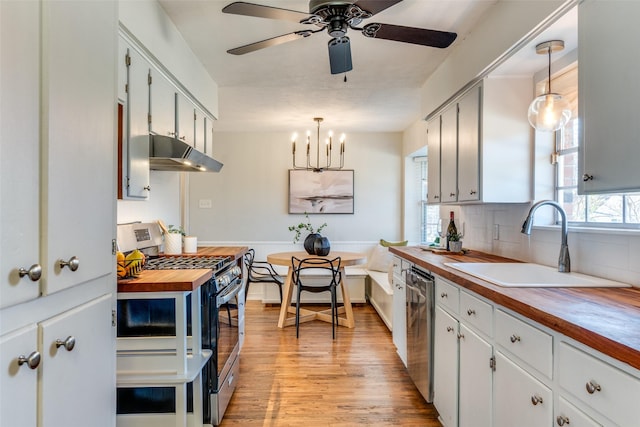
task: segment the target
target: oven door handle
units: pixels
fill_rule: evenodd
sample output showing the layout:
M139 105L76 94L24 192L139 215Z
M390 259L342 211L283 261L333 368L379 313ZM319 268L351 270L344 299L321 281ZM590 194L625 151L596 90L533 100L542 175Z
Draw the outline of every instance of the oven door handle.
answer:
M225 289L225 293L217 297L217 303L218 307L230 301L234 297L238 294L242 287L242 281L237 280L235 285L231 285Z

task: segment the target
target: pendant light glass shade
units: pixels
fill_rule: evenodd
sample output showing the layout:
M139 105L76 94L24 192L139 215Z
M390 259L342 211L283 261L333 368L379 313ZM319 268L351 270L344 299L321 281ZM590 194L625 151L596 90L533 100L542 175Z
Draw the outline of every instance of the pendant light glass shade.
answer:
M528 111L528 119L531 125L538 131L551 132L556 131L564 127L570 119L572 114L568 103L561 95L554 93L549 93L536 97L530 105Z
M548 92L535 98L528 108L528 118L529 122L537 131L550 132L556 131L562 128L567 124L571 117L572 113L568 102L559 94L551 92L551 53L555 51L561 51L564 47L564 42L560 40L553 40L538 44L535 51L539 54L544 54L548 55Z

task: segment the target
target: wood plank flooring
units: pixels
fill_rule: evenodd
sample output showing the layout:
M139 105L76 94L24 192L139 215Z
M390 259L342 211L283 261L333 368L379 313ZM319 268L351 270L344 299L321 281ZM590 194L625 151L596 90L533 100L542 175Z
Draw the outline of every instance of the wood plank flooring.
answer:
M264 306L258 301L248 301L246 312L246 339L241 353L239 382L220 427L244 426L290 426L321 427L374 425L379 426L407 426L440 427L434 407L423 399L413 384L395 351L391 334L370 305L354 306L356 328L337 327L335 342L331 337L331 324L317 321L300 324L300 339L295 338L295 327L277 328L279 306L272 307Z

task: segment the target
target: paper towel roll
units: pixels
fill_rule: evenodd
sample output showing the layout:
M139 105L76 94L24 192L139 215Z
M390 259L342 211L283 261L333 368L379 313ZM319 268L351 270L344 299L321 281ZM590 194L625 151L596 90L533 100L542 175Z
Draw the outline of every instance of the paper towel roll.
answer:
M184 237L184 253L197 253L197 237L195 236L188 236Z

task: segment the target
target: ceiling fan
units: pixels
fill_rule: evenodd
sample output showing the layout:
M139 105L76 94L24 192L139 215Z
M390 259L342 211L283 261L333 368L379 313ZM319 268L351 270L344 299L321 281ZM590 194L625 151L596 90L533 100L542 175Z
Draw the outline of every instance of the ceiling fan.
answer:
M371 23L357 27L365 20L403 0L309 0L309 13L244 2L234 2L221 9L224 13L290 21L302 24L313 25L319 28L305 29L271 38L228 50L229 54L240 55L309 36L326 29L331 38L328 43L330 65L332 74L338 74L352 70L350 39L346 34L348 29L359 31L366 37L376 38L440 48L447 48L457 37L456 33L379 23Z

